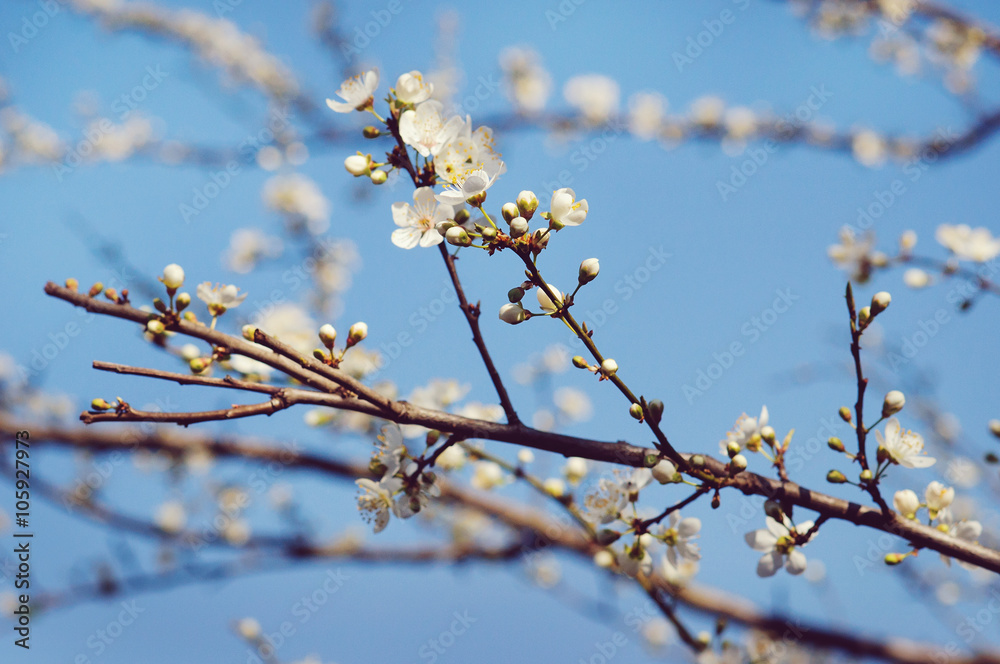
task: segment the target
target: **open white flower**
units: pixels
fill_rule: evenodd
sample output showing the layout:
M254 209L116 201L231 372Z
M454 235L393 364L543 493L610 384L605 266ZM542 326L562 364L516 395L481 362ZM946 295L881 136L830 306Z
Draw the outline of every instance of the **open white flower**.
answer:
M837 266L847 271L851 279L860 283L867 281L871 272L874 243L874 236L869 233L859 240L851 228L846 226L840 230L840 244L832 245L828 248L828 256Z
M976 544L981 535L983 528L980 522L973 520L963 520L956 522L951 510L946 508L941 510L938 516L938 527L949 535L965 542ZM975 565L958 560L960 566L970 570L980 569ZM949 566L951 562L950 558L942 554L941 559Z
M601 524L609 523L617 519L628 503L628 494L619 482L607 478L603 478L598 481L597 487L585 496L584 501L588 519Z
M699 565L696 561L685 559L681 559L679 563L671 562L668 551L661 559L660 572L667 581L673 585L678 586L684 586L698 573Z
M439 202L448 205L459 205L471 198L485 192L494 184L501 171L500 168L490 172L481 169L470 172L464 177L446 186L443 192L434 196Z
M876 430L875 434L880 446L884 448L892 462L908 468L925 468L934 464L937 459L923 455L923 440L921 436L911 431L902 431L897 418L890 418L885 425L885 435L880 431Z
M648 551L636 543L636 545L625 547L617 556L617 560L621 573L631 577L635 577L641 572L646 575L651 574L653 563L652 558Z
M200 283L196 291L197 297L205 302L208 306L209 311L213 317L221 315L226 311L237 306L245 300L247 294L238 295L238 287L231 285L223 285L217 284L213 287L211 282Z
M765 554L758 562L757 573L759 577L771 577L784 566L790 574L797 575L805 571L807 560L803 553L795 545L796 535L801 535L809 531L813 525L812 521L804 522L794 527L787 516L783 516L783 522L779 523L769 515L766 519L767 528L749 532L744 537L750 547Z
M726 456L729 443L735 442L739 445L741 450L747 448L749 444L754 445L759 443L761 431L769 422L769 413L765 404L757 418L749 417L745 412L737 419L733 430L726 434L727 438L719 443L721 453Z
M373 94L378 85L379 79L378 70L369 70L344 81L336 93L344 101L338 101L331 99L326 100L328 107L337 113L349 113L355 110L363 110L373 102Z
M395 86L396 95L400 102L411 104L418 104L430 98L434 88L433 83L425 82L423 76L420 71L414 70L400 75Z
M457 134L464 124L460 116L456 115L445 121L443 114L443 104L435 100L428 100L417 105L415 109L405 111L401 114L399 122L399 134L406 144L414 148L424 157L436 157L439 153Z
M413 197L414 203L398 202L392 205L393 221L399 228L392 232L391 239L393 244L404 249L411 249L417 246L426 247L434 246L442 242L443 238L436 228L437 224L454 217L455 211L451 205L438 204L432 187L420 187L414 191Z
M669 514L669 527L663 529L658 535L667 546L666 556L670 564L675 568L679 567L678 559L689 561L698 561L701 557L699 545L693 541L697 537L701 527L701 521L695 517L682 518L678 510Z
M495 140L492 130L488 127L482 126L473 131L471 118L467 115L464 121L458 124L457 129L448 142L440 151L434 161L436 173L446 182L457 183L465 178L474 171L481 170L498 175L503 174L506 169L500 155L495 148ZM449 120L449 125L454 121Z
M1000 238L994 238L986 227L981 227L973 229L966 224L952 225L943 224L936 229L935 237L938 242L954 253L957 258L979 262L989 261L1000 254Z
M589 207L586 199L577 201L574 190L570 188L560 188L553 193L550 205L550 223L557 230L565 226L579 226L586 218Z
M376 483L368 478L357 479L356 483L363 492L358 496L358 508L365 520L373 524L375 533L381 532L388 524L393 508L393 494L402 487L402 479L390 477Z

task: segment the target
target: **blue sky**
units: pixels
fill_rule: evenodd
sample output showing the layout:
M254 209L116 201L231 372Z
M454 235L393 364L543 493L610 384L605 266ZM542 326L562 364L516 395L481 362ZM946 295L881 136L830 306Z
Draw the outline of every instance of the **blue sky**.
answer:
M788 145L777 148L739 191L723 200L717 187L748 155L726 156L715 143L687 143L669 151L622 134L596 144L590 136L559 145L532 129L497 136L508 170L489 193L496 207L527 187L539 191L566 170L591 211L585 225L560 233L539 265L553 284L570 286L581 259L599 256L603 272L576 300L582 314L611 299L617 311L599 326L597 338L635 391L665 401L665 430L681 450L717 453L717 444L742 411L755 415L765 403L780 436L793 427L803 444L830 424L847 440L847 428L834 417L839 406L853 402L842 274L825 257L840 228L900 180L904 189L872 227L889 250L905 228L917 230L921 252L943 258L932 237L940 223L964 223L996 230L995 175L1000 149L994 141L912 176L896 164L869 170L841 154ZM580 614L569 600L532 588L519 567L399 568L317 564L238 580L122 597L143 610L101 654L87 642L121 615L118 602L76 605L35 621L33 661L100 662L247 661L244 645L228 631L232 620L251 614L271 633L284 621L295 621L295 632L279 652L285 660L316 653L324 661L361 662L375 657L424 661L419 650L464 612L474 621L438 661L587 660L620 630L630 661L646 657L625 616L648 607L642 598L566 560L565 593L605 599L611 606L603 622ZM454 9L460 21L457 51L469 95L482 78L499 77L498 52L507 45L529 44L540 53L556 84L552 107L565 108L557 92L571 75L590 72L613 76L626 96L645 89L662 92L678 112L702 95L717 94L728 102L791 113L819 89L829 92L818 117L842 129L861 126L914 136L965 127L971 119L935 78L901 78L866 55L868 40L820 40L779 2L631 3L583 2L557 24L546 17L559 3L421 4L402 1L402 11L364 48L361 59L383 71L383 88L401 72L434 67L436 15ZM115 321L85 318L41 293L44 281L150 278L170 261L185 265L190 281L234 281L260 303L278 269L243 277L226 272L219 258L234 228L249 226L276 232L281 221L261 204L260 189L269 175L247 165L191 224L179 210L211 176L211 170L132 162L75 169L60 182L48 166L22 168L0 177L3 200L0 284L8 314L0 319L1 347L25 364L74 324L80 329L37 377L40 385L69 395L77 412L96 396L168 402L186 410L219 407L231 396L93 372L92 359L161 367L164 359ZM18 105L75 140L82 130L71 108L80 91L94 91L107 107L154 69L166 75L141 103L167 137L234 148L268 118L259 95L223 89L218 74L172 44L103 31L86 19L60 11L19 50L0 44L0 69ZM391 202L410 199L404 189L371 191L368 202L352 202L357 183L342 170L343 156L369 147L358 138L317 152L299 170L316 180L334 207L330 235L355 241L363 260L336 326L366 320L373 349L408 331L417 341L386 369L404 395L430 377L454 377L470 384L476 401L495 398L458 310L449 310L418 332L409 319L448 285L437 252L403 251L389 244ZM763 606L875 634L892 633L965 647L956 624L982 607L981 593L961 568L950 573L974 598L944 612L918 605L895 570L856 565L879 542L876 533L833 522L805 551L828 568L825 586L783 575L763 581L754 576L757 555L743 543L742 532L763 526L761 513L740 525L741 497L726 494L718 513L701 503L684 511L703 519L701 580L749 597ZM921 292L908 291L895 270L858 289L861 302L882 288L893 292L893 305L881 319L887 348L898 348L943 308L949 317L907 368L872 386L871 403L909 378L914 367L930 373L939 403L963 423L962 444L978 458L990 445L985 422L997 416L998 304L987 297L966 315L953 311L947 283ZM551 344L569 341L564 327L544 319L509 328L494 315L522 274L512 256L468 254L458 264L470 298L483 301L483 332L507 381L515 365ZM125 546L147 565L154 553L148 543L109 532L36 499L36 576L47 589L66 587L80 572ZM226 17L265 42L322 102L341 82L338 67L308 35L309 2L244 0ZM600 439L650 443L613 389L570 370L554 380L586 391L595 405L595 418L567 431ZM366 443L326 439L303 426L300 412L234 423L224 430L294 440L307 447L362 458ZM328 533L358 521L350 486L331 486L303 473L287 478ZM166 486L126 466L110 484L107 497L146 514L165 497ZM726 10L736 17L693 62L678 71L672 55ZM123 274L85 248L81 222L118 244L138 270ZM339 570L347 580L321 609L299 623L294 604ZM827 470L846 466L824 449L806 454L797 481L824 490ZM700 397L684 393L736 341L746 349ZM2 34L19 30L40 5L19 0L0 7ZM66 478L72 466L64 453L39 453L34 466L42 477ZM343 24L351 34L385 4L345 3ZM934 471L893 473L888 485L922 491ZM746 330L783 296L791 306L758 336ZM993 62L976 66L986 107L997 94ZM996 24L1000 5L970 0L953 4ZM472 119L506 110L502 93L493 92ZM512 397L526 413L537 403L531 389L512 384ZM387 541L424 536L419 527L392 525ZM219 472L237 482L253 469L230 463ZM913 567L944 572L935 555L923 554ZM361 129L361 117L335 116L330 121ZM650 255L667 256L656 271L642 272ZM989 628L972 646L1000 645ZM215 11L206 1L161 3ZM668 487L657 494L666 505L680 496ZM984 511L983 522L998 528L997 514ZM815 365L808 381L789 380ZM831 492L856 500L849 486Z

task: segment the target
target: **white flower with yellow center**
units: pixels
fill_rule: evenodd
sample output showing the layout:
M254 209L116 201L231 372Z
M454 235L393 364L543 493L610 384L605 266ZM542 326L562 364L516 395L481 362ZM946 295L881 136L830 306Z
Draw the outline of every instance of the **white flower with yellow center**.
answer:
M392 233L391 240L394 245L406 249L411 249L417 246L424 247L434 246L443 242L443 237L436 229L437 224L454 217L455 211L451 205L437 203L433 189L429 187L419 187L413 194L413 205L405 202L397 202L392 205L393 222L400 227Z
M887 421L884 434L880 431L874 432L880 447L884 448L891 462L909 468L925 468L934 464L936 459L923 454L923 440L921 436L911 431L903 431L897 418L892 418Z
M415 109L405 111L400 115L399 128L400 135L404 142L415 149L424 157L436 157L439 153L457 134L461 129L464 123L458 115L453 116L446 121L443 115L443 104L435 100L427 100L417 105Z
M223 285L217 284L213 287L210 282L202 282L197 288L197 296L206 303L212 316L216 317L237 306L245 300L247 294L238 295L238 288L233 285Z
M574 190L570 188L560 188L553 193L550 205L550 224L556 231L565 226L578 226L585 220L589 209L587 199L577 200Z
M657 535L667 546L666 556L672 566L676 568L680 565L677 560L696 561L701 559L699 545L692 540L698 537L701 526L700 520L694 517L682 518L678 510L670 514L668 527L662 529Z
M767 515L766 520L767 528L748 532L744 538L750 547L765 554L758 562L757 573L759 577L771 577L784 566L790 574L797 575L805 571L807 560L803 553L797 548L796 537L806 533L813 527L813 521L806 521L794 527L787 516L783 516L783 521L779 522Z
M728 445L733 442L737 443L741 449L749 449L756 452L759 448L762 429L769 423L769 413L765 404L761 411L759 417L751 417L744 413L737 419L733 430L726 434L726 439L720 442L720 452L725 455L728 449Z
M400 75L396 82L395 89L397 99L402 102L408 104L418 104L430 98L434 88L433 84L425 81L420 71L415 70Z
M506 168L499 153L495 150L495 140L492 130L487 127L480 127L473 131L471 117L467 116L465 121L458 125L457 130L434 160L435 171L444 181L455 184L461 181L474 171L482 170L493 175L494 179L505 172Z
M366 478L357 479L356 483L363 493L358 496L358 508L365 520L373 525L375 533L381 532L388 524L393 507L393 494L402 487L402 479L390 477L379 482Z
M338 113L349 113L356 110L364 110L373 103L373 94L378 85L379 79L379 74L377 70L370 70L346 80L341 86L336 93L344 101L337 101L333 99L327 99L326 102L329 108Z
M499 169L489 172L479 169L468 173L447 185L443 192L435 196L438 202L453 206L459 205L476 196L482 194L492 186L502 171Z

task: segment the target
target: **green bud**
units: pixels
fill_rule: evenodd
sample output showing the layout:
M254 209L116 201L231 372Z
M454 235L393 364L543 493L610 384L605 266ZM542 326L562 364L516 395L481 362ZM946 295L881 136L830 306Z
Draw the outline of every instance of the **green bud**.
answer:
M187 292L182 292L176 296L175 301L175 305L179 313L189 306L191 302L191 297Z
M730 441L727 445L727 454L731 459L741 452L741 448L740 444L735 441Z
M522 300L525 294L525 290L519 287L515 287L508 291L508 299L510 303L516 303Z
M841 419L847 422L851 422L852 416L850 409L846 406L841 406L838 412Z
M864 469L859 475L860 480L863 482L867 482L872 481L873 475L870 469Z
M838 437L832 437L828 439L828 444L829 448L833 450L841 453L845 452L845 448L843 443Z
M156 310L164 314L167 310L167 305L159 298L153 298L153 305Z
M254 341L254 337L256 332L256 327L252 325L244 325L242 328L242 335L246 340L250 341Z
M454 221L458 224L463 224L468 221L471 217L471 213L467 209L463 208L455 213Z
M101 398L94 398L91 403L91 409L97 411L105 411L110 409L113 407L107 402Z
M829 483L838 484L842 484L847 482L847 479L843 473L837 470L830 470L828 473L826 478Z
M381 135L381 131L377 128L370 125L363 128L363 136L366 138L371 139L379 137Z
M644 465L649 468L654 467L660 460L659 454L647 454L644 458Z
M772 500L766 500L764 506L765 515L769 516L779 522L783 522L784 515L783 510L777 502Z
M642 407L638 404L630 404L629 412L630 416L636 420L641 421L643 417L643 412Z
M589 364L586 359L581 356L577 355L572 358L573 365L577 368L584 369L589 368Z
M313 357L318 360L324 362L327 360L327 356L323 349L315 348L312 352Z

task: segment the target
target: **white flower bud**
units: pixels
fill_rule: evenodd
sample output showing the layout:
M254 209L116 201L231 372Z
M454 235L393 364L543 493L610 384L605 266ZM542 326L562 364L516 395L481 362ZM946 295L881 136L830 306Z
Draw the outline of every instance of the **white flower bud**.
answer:
M598 276L600 269L598 258L590 258L583 261L580 265L578 279L580 284L586 284L593 280Z
M501 213L505 221L509 223L514 219L520 216L518 208L516 204L509 202L503 205L501 209Z
M237 630L244 639L249 640L255 640L261 635L261 628L258 622L252 618L245 618L238 621L237 626Z
M349 327L349 333L347 345L352 346L360 342L366 338L368 334L368 327L366 323L362 322L358 322Z
M560 478L547 478L543 484L544 491L549 495L557 498L563 496L566 492L566 483Z
M900 237L900 248L902 252L906 253L912 250L917 243L917 235L915 231L911 230L905 230Z
M330 324L324 324L320 329L318 335L324 346L331 350L334 345L337 334L335 328Z
M905 285L913 289L920 289L929 285L931 280L929 274L923 270L918 268L910 268L903 273L903 280Z
M736 454L730 461L729 467L731 471L736 473L741 472L746 469L748 464L747 460L745 456L741 454Z
M520 216L511 220L510 225L510 236L516 239L526 234L530 228L528 222L525 217Z
M893 499L893 504L896 510L908 519L913 519L920 506L920 501L916 493L908 489L895 492Z
M447 230L445 237L448 243L455 246L466 247L471 245L472 241L465 229L460 226L453 226Z
M524 190L519 193L516 200L516 204L521 216L529 221L538 207L539 202L534 192L528 190Z
M672 482L676 472L676 468L672 462L666 459L662 459L651 469L654 479L661 484L666 484Z
M564 467L563 472L570 484L576 485L586 476L588 469L587 463L585 459L578 457L569 457Z
M161 320L154 319L147 322L146 329L148 332L154 335L163 335L165 331L165 327Z
M603 361L601 365L600 370L601 374L606 377L614 376L618 369L618 366L615 360L608 358Z
M883 405L882 412L882 417L885 418L897 413L902 410L905 404L905 396L901 391L893 390L886 394Z
M527 449L522 449L518 451L517 457L519 462L526 465L532 463L535 457L532 451Z
M529 314L520 303L509 303L504 305L500 308L499 315L500 320L512 325L518 324L527 320Z
M371 162L369 156L358 154L346 157L344 164L345 168L351 175L357 177L366 176L370 174L370 170Z
M183 268L177 264L169 264L164 269L161 280L168 289L176 290L182 286L184 281L185 275Z
M889 305L891 301L891 294L885 291L880 291L873 296L871 303L871 313L873 317L886 309Z
M600 568L605 569L612 567L615 559L613 554L605 549L603 549L594 554L593 560L596 566Z
M388 175L385 171L380 170L376 170L370 173L370 178L373 184L378 185L384 184L387 181Z
M932 481L927 487L925 491L925 500L928 508L934 517L935 513L949 506L953 501L955 494L954 488L946 487L938 481Z
M994 419L989 421L988 426L990 431L995 437L1000 438L1000 420Z

